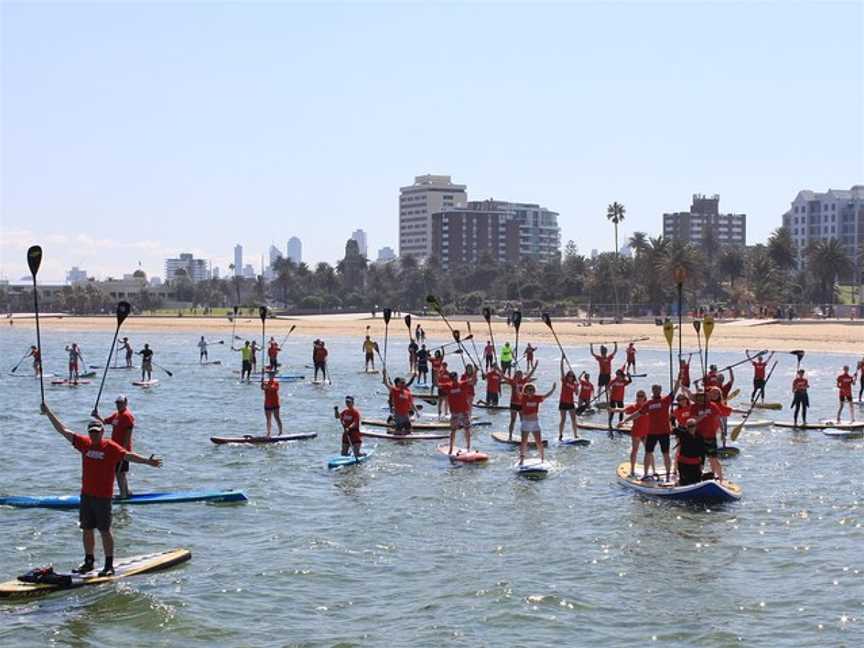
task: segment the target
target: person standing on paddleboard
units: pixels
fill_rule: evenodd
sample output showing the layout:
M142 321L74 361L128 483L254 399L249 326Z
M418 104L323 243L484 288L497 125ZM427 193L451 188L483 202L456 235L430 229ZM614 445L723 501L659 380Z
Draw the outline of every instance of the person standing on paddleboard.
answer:
M279 383L276 379L273 370L268 373L268 380L261 383L261 388L264 393L264 408L266 423L266 436L270 438L272 430L272 419L275 418L278 428L278 436L282 436L283 432L283 427L280 415Z
M345 397L345 408L340 412L337 406L334 406L334 412L335 416L340 422L343 428L341 444L341 456L347 456L352 449L356 459L366 455L362 451L362 445L363 439L360 431L361 413L354 406L354 397L349 395Z
M454 451L456 432L460 429L464 430L466 446L467 451L471 451L471 400L473 392L473 386L476 382L477 375L473 372L464 376L460 379L456 372L451 372L449 376L450 384L447 395L447 399L450 411L450 441L448 453L452 455Z
M519 466L523 465L526 453L529 433L531 434L539 451L541 463L545 460L541 428L539 422L539 405L556 391L557 385L553 383L552 388L546 393L542 395L536 393L536 387L532 384L525 384L521 397L521 436Z
M678 381L682 387L689 388L691 383L690 382L690 364L689 359L684 359L683 357L679 359L679 366Z
M254 339L251 343L251 373L257 373L257 352L260 350L264 350L257 343ZM263 372L263 356L262 358L262 374Z
M864 357L857 364L856 373L859 383L859 387L858 402L860 403L864 402L861 397L864 397Z
M840 425L844 401L848 403L848 407L850 414L850 421L854 424L855 418L852 397L853 386L856 380L855 376L849 374L849 366L845 365L841 374L837 376L836 385L839 391L839 406L836 420Z
M671 473L670 440L670 410L674 397L680 386L676 383L671 394L662 397L662 386L658 384L652 385L652 397L643 404L639 411L628 418L628 420L637 417L647 417L649 421L648 435L645 440L645 456L643 461L644 473L649 474L656 475L656 467L654 453L655 446L659 443L663 457L666 477L666 481L670 481Z
M241 353L241 372L240 382L244 381L251 382L252 362L252 348L248 340L244 342L244 346L239 349L233 347L233 344L230 350Z
M809 387L809 383L805 376L805 370L799 369L792 383L793 399L791 406L794 409L793 414L793 423L796 428L798 424L799 411L801 413L803 425L807 426L807 410L810 404L808 391Z
M417 367L418 385L421 381L425 386L428 382L429 368L429 359L430 355L424 343L419 349L417 353Z
M56 431L69 441L82 456L82 484L79 511L79 523L82 530L85 555L83 564L75 571L80 574L93 571L95 560L95 529L99 530L105 556L104 568L99 572L99 576L109 576L114 574L113 558L114 554L114 543L111 527L112 516L111 511L114 484L117 464L124 460L160 468L162 461L151 455L149 459L127 450L114 442L103 438L104 426L99 420L93 420L88 425L88 436L76 435L58 419L46 404L42 403L41 412L48 417Z
M38 349L35 345L31 345L29 353L26 357L33 357L33 368L34 376L38 377L42 372L41 354Z
M533 367L535 363L535 352L537 351L537 347L533 347L529 342L523 354L526 360L526 370L530 371Z
M278 369L279 364L278 359L278 354L282 349L272 336L268 343L267 351L268 359L268 370L275 373Z
M491 369L496 363L495 354L495 350L491 342L487 340L486 344L484 348L484 366L487 371Z
M717 433L721 426L720 418L731 414L732 410L720 402L722 395L718 388L709 388L708 392L702 392L694 394L695 403L690 410L697 422L697 430L704 443L711 470L717 479L722 481L723 477L722 466L719 460L719 453L717 443Z
M460 378L460 380L468 380L468 386L466 391L469 417L473 416L473 409L475 397L476 384L478 379L478 369L473 363L467 365L463 374Z
M362 347L364 354L364 371L375 371L375 355L376 345L369 335L366 335Z
M321 373L321 378L323 382L327 377L327 363L328 351L323 340L317 339L313 343L313 350L312 355L314 375L313 376L313 381L317 381L319 370Z
M385 367L382 371L382 378L384 385L389 389L391 407L393 408L394 434L401 435L405 435L410 434L412 430L411 417L416 411L413 401L413 397L408 385L404 379L399 376L390 382ZM412 375L411 382L415 379Z
M199 363L203 365L205 362L209 361L208 352L208 344L203 335L202 335L197 345L199 349Z
M132 368L133 364L132 362L133 358L134 351L132 346L129 342L128 337L123 337L118 352L122 350L125 351L125 363L127 368Z
M617 342L614 342L614 347L611 355L607 355L608 351L606 345L601 345L599 355L594 352L594 343L589 344L589 350L591 354L598 363L598 390L603 390L606 396L607 405L609 403L609 393L608 386L611 380L611 371L612 362L617 352Z
M502 374L494 360L493 355L493 362L491 367L482 375L486 383L486 393L485 404L493 407L499 405L501 383L502 379Z
M775 353L772 351L766 359L762 353L757 354L755 358L751 362L754 370L753 385L753 389L750 400L755 403L757 399L764 403L765 395L766 373L766 368ZM749 350L745 350L745 354L750 358Z
M137 352L137 354L142 356L141 367L141 378L142 382L152 380L152 359L154 352L150 349L149 344L145 343L143 349Z
M637 351L634 343L630 342L626 348L626 362L625 371L628 373L636 373L636 355Z
M84 362L83 356L77 344L73 342L70 346L66 346L65 349L69 354L68 371L68 382L77 384L79 379L79 370L80 364Z
M446 362L441 364L441 368L438 373L437 381L437 406L439 419L449 414L449 402L448 397L452 382L450 378L450 374Z
M594 391L594 387L590 380L590 375L586 372L582 372L579 378L579 385L578 406L575 414L580 415L587 411L591 406L591 402Z
M646 416L635 416L632 426L631 431L630 472L630 477L635 477L635 466L639 449L641 444L645 443L650 429L650 417ZM623 413L630 415L635 415L640 412L647 401L645 390L636 390L636 402L624 408ZM648 476L647 468L643 467L643 480Z
M622 422L626 387L633 382L630 375L625 373L624 368L617 369L614 378L607 386L608 406L608 427L611 434L612 422L616 412L618 412L619 422L619 426Z
M579 386L577 380L575 373L571 370L565 371L565 357L562 355L560 363L560 373L562 385L562 389L560 394L558 407L560 416L558 441L563 441L563 435L567 417L569 412L574 439L578 439L578 426L576 414L575 396Z
M511 347L509 342L506 341L500 352L500 365L502 374L509 377L512 372L513 354L513 350Z
M417 373L417 356L419 347L416 341L412 338L408 346L409 371L412 373Z
M441 372L442 367L444 363L444 353L440 350L436 350L430 359L431 373L431 383L433 389L438 386L438 378Z
M134 416L128 406L128 397L124 394L120 394L115 398L116 411L103 420L95 409L91 415L104 424L112 425L112 431L111 440L128 452L132 452L132 434L135 422ZM128 487L129 460L123 459L116 464L116 480L120 498L125 499L129 498L132 494Z
M502 380L510 386L510 401L509 405L510 413L510 419L508 431L508 440L512 440L512 435L516 420L522 409L521 398L524 387L533 380L533 375L537 367L536 363L534 369L526 375L520 370L517 370L512 378L502 374Z

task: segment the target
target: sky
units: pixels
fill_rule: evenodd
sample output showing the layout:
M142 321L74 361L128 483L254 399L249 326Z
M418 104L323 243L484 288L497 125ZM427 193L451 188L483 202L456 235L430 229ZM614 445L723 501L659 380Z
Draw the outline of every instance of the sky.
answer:
M337 261L353 229L366 229L372 258L383 245L398 248L398 189L423 173L448 174L468 187L468 198L537 202L560 213L562 244L573 238L582 253L613 248L613 233L604 211L613 200L627 207L621 238L637 230L659 235L663 212L688 210L692 193L720 194L720 209L748 214L748 244L766 240L799 190L845 189L864 182L864 4L858 2L662 3L439 4L145 3L1 3L0 16L0 277L14 282L26 274L25 248L39 242L45 251L39 280L61 282L74 264L99 277L123 275L141 266L149 275L164 273L164 258L187 251L209 259L225 273L237 242L255 265L273 242L283 249L291 235L303 240L305 262Z

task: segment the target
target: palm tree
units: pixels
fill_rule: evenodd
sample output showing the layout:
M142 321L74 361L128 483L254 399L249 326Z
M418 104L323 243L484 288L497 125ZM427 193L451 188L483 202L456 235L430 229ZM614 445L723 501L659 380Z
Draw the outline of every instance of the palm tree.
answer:
M853 263L838 239L827 239L829 240L818 241L810 245L807 250L808 266L819 282L822 301L829 301L833 304L835 300L835 294L833 286L837 278L852 273Z
M632 234L628 240L628 245L634 252L637 259L648 250L649 245L648 242L648 235L644 232L637 231Z
M782 227L775 230L770 236L768 240L768 253L771 259L779 269L786 271L795 267L797 258L797 250L791 235L791 233L787 227Z
M741 249L737 247L727 247L722 250L718 262L718 267L722 275L728 277L730 282L730 288L734 288L736 279L741 277L743 272L745 261L744 256Z
M623 205L616 201L607 206L607 219L613 223L614 227L614 258L617 263L619 253L618 240L618 226L624 219L625 209ZM613 264L612 280L615 303L615 314L616 322L619 318L619 305L617 285Z

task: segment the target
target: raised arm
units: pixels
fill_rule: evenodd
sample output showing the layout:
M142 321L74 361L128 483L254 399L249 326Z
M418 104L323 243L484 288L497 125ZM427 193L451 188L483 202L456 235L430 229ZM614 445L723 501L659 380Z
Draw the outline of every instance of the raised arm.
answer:
M545 394L543 396L544 399L548 398L554 394L557 388L557 384L555 383L554 382L550 390Z
M565 375L566 377L564 366L565 361L564 360L564 356L562 355L560 362L560 374L562 382L565 380Z
M127 452L124 458L134 463L145 464L154 467L161 467L163 461L152 454L148 459L134 452Z
M47 416L50 421L57 432L63 436L68 442L73 443L74 441L75 434L64 425L44 403L41 406L41 413Z

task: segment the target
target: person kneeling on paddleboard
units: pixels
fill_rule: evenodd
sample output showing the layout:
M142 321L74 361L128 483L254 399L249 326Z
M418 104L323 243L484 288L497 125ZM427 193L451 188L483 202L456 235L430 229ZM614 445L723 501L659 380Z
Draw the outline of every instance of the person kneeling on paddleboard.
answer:
M697 423L695 419L691 418L686 421L685 425L676 427L674 432L678 438L678 451L676 457L678 476L678 485L683 486L702 482L702 467L706 454L705 442L697 433Z
M41 412L48 417L56 431L68 440L82 456L82 483L79 513L79 520L82 531L85 556L83 564L75 571L79 573L91 572L94 567L95 529L99 530L105 555L105 565L99 576L114 575L113 559L114 543L111 528L111 508L116 466L122 459L159 468L163 462L152 455L148 458L126 450L115 442L103 438L104 426L99 420L92 420L88 425L88 436L76 435L61 422L43 402Z
M536 387L529 383L524 386L521 396L521 436L519 466L523 465L528 441L528 435L532 434L540 455L540 461L544 462L544 452L541 429L539 423L539 405L556 391L557 385L553 383L552 387L546 394L540 395L536 393Z
M360 430L361 413L354 406L354 397L349 395L345 397L345 409L340 412L338 407L334 406L334 412L335 416L341 423L343 427L343 433L341 443L341 456L349 456L349 450L353 449L354 456L358 459L366 454L361 451L362 443L362 437Z
M394 433L398 435L406 435L412 432L411 415L416 413L412 393L408 387L414 379L414 374L407 384L403 378L399 377L395 378L391 384L386 369L382 369L383 383L388 387L390 394L390 402L393 409Z

